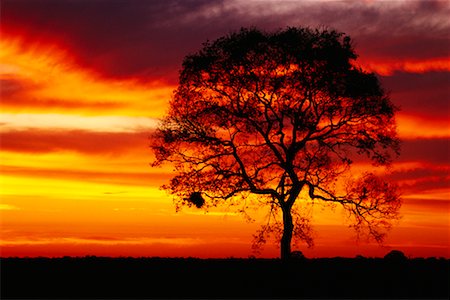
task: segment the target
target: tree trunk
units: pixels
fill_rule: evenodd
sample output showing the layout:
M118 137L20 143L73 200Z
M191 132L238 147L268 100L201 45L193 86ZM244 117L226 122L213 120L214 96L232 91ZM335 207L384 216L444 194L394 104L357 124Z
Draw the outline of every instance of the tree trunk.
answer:
M282 209L283 217L283 234L281 240L281 259L284 260L289 260L291 256L291 243L293 232L293 222L290 207L287 207Z

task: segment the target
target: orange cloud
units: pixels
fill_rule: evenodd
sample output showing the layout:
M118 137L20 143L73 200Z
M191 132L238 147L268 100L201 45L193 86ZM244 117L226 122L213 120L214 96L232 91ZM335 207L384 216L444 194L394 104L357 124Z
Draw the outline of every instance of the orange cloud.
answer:
M144 84L134 79L119 80L103 78L92 70L83 69L76 65L68 52L53 45L25 44L19 39L2 36L0 43L0 80L2 80L2 108L13 112L28 111L46 112L53 111L63 111L69 109L74 112L90 115L100 115L118 113L128 115L149 116L158 117L162 114L171 95L173 87L152 82Z
M397 71L413 73L423 73L437 71L450 71L450 59L447 57L443 57L439 58L420 59L414 60L400 60L398 59L389 61L385 59L381 61L376 60L370 61L371 60L364 61L364 59L360 59L359 62L360 66L366 71L378 73L380 75L385 76L389 76Z
M435 138L450 137L450 127L447 118L443 119L435 118L434 119L422 117L417 115L407 114L401 112L396 116L398 127L398 133L401 138L406 139L429 138Z

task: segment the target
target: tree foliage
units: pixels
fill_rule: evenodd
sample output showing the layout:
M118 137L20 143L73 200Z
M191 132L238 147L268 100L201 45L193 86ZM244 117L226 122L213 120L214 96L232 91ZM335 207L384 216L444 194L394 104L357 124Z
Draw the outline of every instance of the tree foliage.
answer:
M299 197L308 202L320 201L340 204L354 221L352 226L359 232L366 232L380 242L392 219L397 218L400 200L395 187L368 172L344 185L338 180L350 174L353 159L358 156L366 156L377 166L389 165L394 155L398 154L399 147L394 116L396 109L381 87L377 77L358 68L354 62L357 57L349 37L342 33L331 30L315 30L307 28L289 28L270 33L254 29L245 29L204 44L202 49L184 59L178 86L170 103L170 107L153 138L152 147L156 155L154 167L168 161L173 164L176 174L165 188L175 196L177 203L198 206L212 206L235 199L244 199L251 194L257 195L261 202L280 215L279 221L283 226L281 242L282 257L289 257L292 234L312 244L308 217L292 218L294 204Z

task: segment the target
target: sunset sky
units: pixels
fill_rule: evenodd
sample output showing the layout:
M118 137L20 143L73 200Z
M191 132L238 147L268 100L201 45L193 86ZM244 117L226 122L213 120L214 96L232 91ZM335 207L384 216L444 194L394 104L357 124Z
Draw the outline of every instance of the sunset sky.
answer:
M313 218L315 245L311 250L304 245L295 247L309 257L338 256L383 256L391 249L399 249L409 256L449 256L450 162L449 158L450 120L450 2L429 0L351 1L306 0L302 1L236 0L225 1L195 0L186 1L92 0L1 0L0 71L1 108L0 119L0 256L61 256L65 255L142 256L246 257L253 254L251 248L252 236L261 224L262 218L250 223L228 207L219 207L206 214L201 210L186 208L177 214L170 195L158 188L173 176L172 167L151 168L153 156L148 146L150 135L167 109L184 55L197 51L206 40L212 40L243 27L255 26L267 30L296 26L328 27L342 31L353 38L360 67L377 74L394 103L401 108L397 116L398 130L402 143L402 154L393 165L388 179L400 185L403 200L402 217L391 231L383 247L373 242L357 241L340 211L317 209ZM261 257L278 257L277 246L269 243L263 250Z

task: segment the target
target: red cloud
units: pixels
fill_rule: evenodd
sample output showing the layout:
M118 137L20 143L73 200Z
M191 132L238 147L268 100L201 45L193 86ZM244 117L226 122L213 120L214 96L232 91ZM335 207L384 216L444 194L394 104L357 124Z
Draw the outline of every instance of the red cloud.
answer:
M138 150L142 151L148 148L150 132L142 133L115 133L95 132L75 130L61 130L57 131L51 130L42 130L34 129L27 131L12 131L0 133L1 147L2 151L9 151L27 153L42 153L64 151L71 151L88 154L115 154L117 155Z

